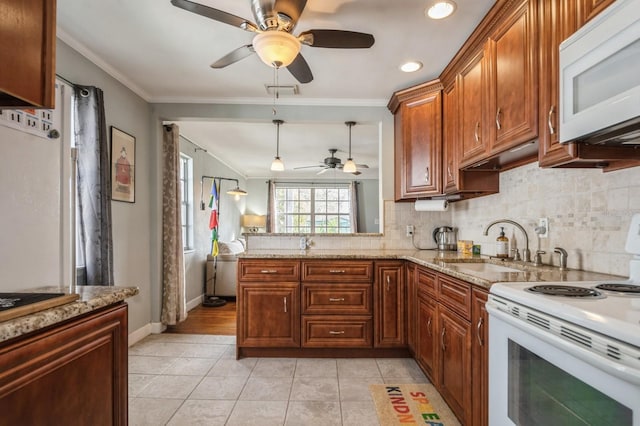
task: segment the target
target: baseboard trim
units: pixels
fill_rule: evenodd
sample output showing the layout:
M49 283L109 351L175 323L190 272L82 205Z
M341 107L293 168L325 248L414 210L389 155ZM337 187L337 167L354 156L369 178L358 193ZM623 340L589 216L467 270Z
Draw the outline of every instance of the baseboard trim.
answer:
M200 294L200 295L193 299L187 302L186 307L187 311L189 311L193 309L202 304L203 298L203 294Z
M146 337L151 334L160 334L166 330L166 326L161 323L149 323L140 328L128 334L128 346L130 347L140 341Z

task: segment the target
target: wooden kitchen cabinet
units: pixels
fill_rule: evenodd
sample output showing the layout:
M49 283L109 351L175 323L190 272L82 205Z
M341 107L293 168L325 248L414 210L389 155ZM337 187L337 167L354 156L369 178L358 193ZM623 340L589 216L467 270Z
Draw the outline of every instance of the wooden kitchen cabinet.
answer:
M407 318L407 323L406 327L407 331L407 344L410 352L413 357L416 358L417 338L418 310L418 297L416 277L416 265L411 262L406 262L405 267L405 277L407 292L406 306Z
M418 299L417 312L418 321L417 328L417 339L416 360L422 369L434 386L438 387L439 376L437 373L437 340L436 336L437 324L437 302L430 296L424 293L419 293Z
M489 132L489 155L500 153L515 147L525 142L534 140L538 135L537 122L537 63L536 0L525 0L520 2L519 6L504 19L489 38L485 47L489 57L488 75L488 93L489 107L486 119Z
M580 26L581 26L596 16L616 0L578 0L579 6L579 15L578 17ZM576 3L576 1L574 0L570 3Z
M3 64L0 68L0 108L4 107L15 108L28 107L55 108L55 57L56 35L56 0L3 0L0 10L0 26L2 33L0 40L0 56Z
M484 50L479 50L462 69L457 76L457 82L460 135L461 139L459 143L460 154L460 167L468 166L484 158L488 151L488 141L489 133L486 129L486 124L485 114L488 108L486 101L485 81L487 70Z
M238 299L237 306L237 343L239 347L300 347L300 291L298 282L240 282L237 294Z
M0 343L0 391L1 423L9 425L79 424L88 425L126 425L128 421L128 358L127 304L119 303L7 342Z
M488 344L488 314L485 307L488 297L488 291L481 289L475 287L472 291L472 318L471 322L472 330L472 346L471 350L472 358L472 386L471 390L472 398L472 417L474 426L488 426L488 359L489 355Z
M440 358L438 388L439 392L463 424L471 424L471 388L470 384L471 372L471 326L469 322L441 304L438 308L438 334L440 350Z
M400 261L376 261L375 266L374 295L374 316L375 320L374 333L374 347L402 347L406 345L406 283L404 277L404 264Z
M395 201L406 200L413 200L417 198L441 194L442 190L441 164L442 126L441 118L442 110L441 90L442 86L437 79L417 86L394 93L389 103L388 107L394 115L395 175Z

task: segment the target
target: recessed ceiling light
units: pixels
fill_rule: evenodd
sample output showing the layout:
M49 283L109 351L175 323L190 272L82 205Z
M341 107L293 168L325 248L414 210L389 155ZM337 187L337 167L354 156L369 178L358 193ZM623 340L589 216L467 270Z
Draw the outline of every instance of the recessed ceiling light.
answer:
M422 68L423 64L421 62L415 61L410 61L400 66L400 68L403 72L407 72L408 73L417 71Z
M437 0L433 3L425 10L425 14L432 19L442 19L447 17L451 15L455 11L456 7L456 3L451 0Z

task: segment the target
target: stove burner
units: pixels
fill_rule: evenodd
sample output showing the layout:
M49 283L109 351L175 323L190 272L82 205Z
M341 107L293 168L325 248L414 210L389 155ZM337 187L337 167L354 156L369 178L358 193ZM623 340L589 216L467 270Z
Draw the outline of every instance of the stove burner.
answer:
M547 295L577 298L600 298L604 297L600 292L591 288L562 285L538 285L525 289L531 292Z
M613 292L634 295L640 295L640 285L634 284L612 283L603 283L605 284L600 284L594 287L600 290Z

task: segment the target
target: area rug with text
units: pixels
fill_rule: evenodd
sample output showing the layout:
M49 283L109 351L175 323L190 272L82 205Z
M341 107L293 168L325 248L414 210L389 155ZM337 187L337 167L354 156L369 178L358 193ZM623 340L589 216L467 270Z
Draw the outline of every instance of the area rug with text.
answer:
M369 388L373 398L380 425L384 426L405 425L456 426L461 425L432 384L370 384Z

